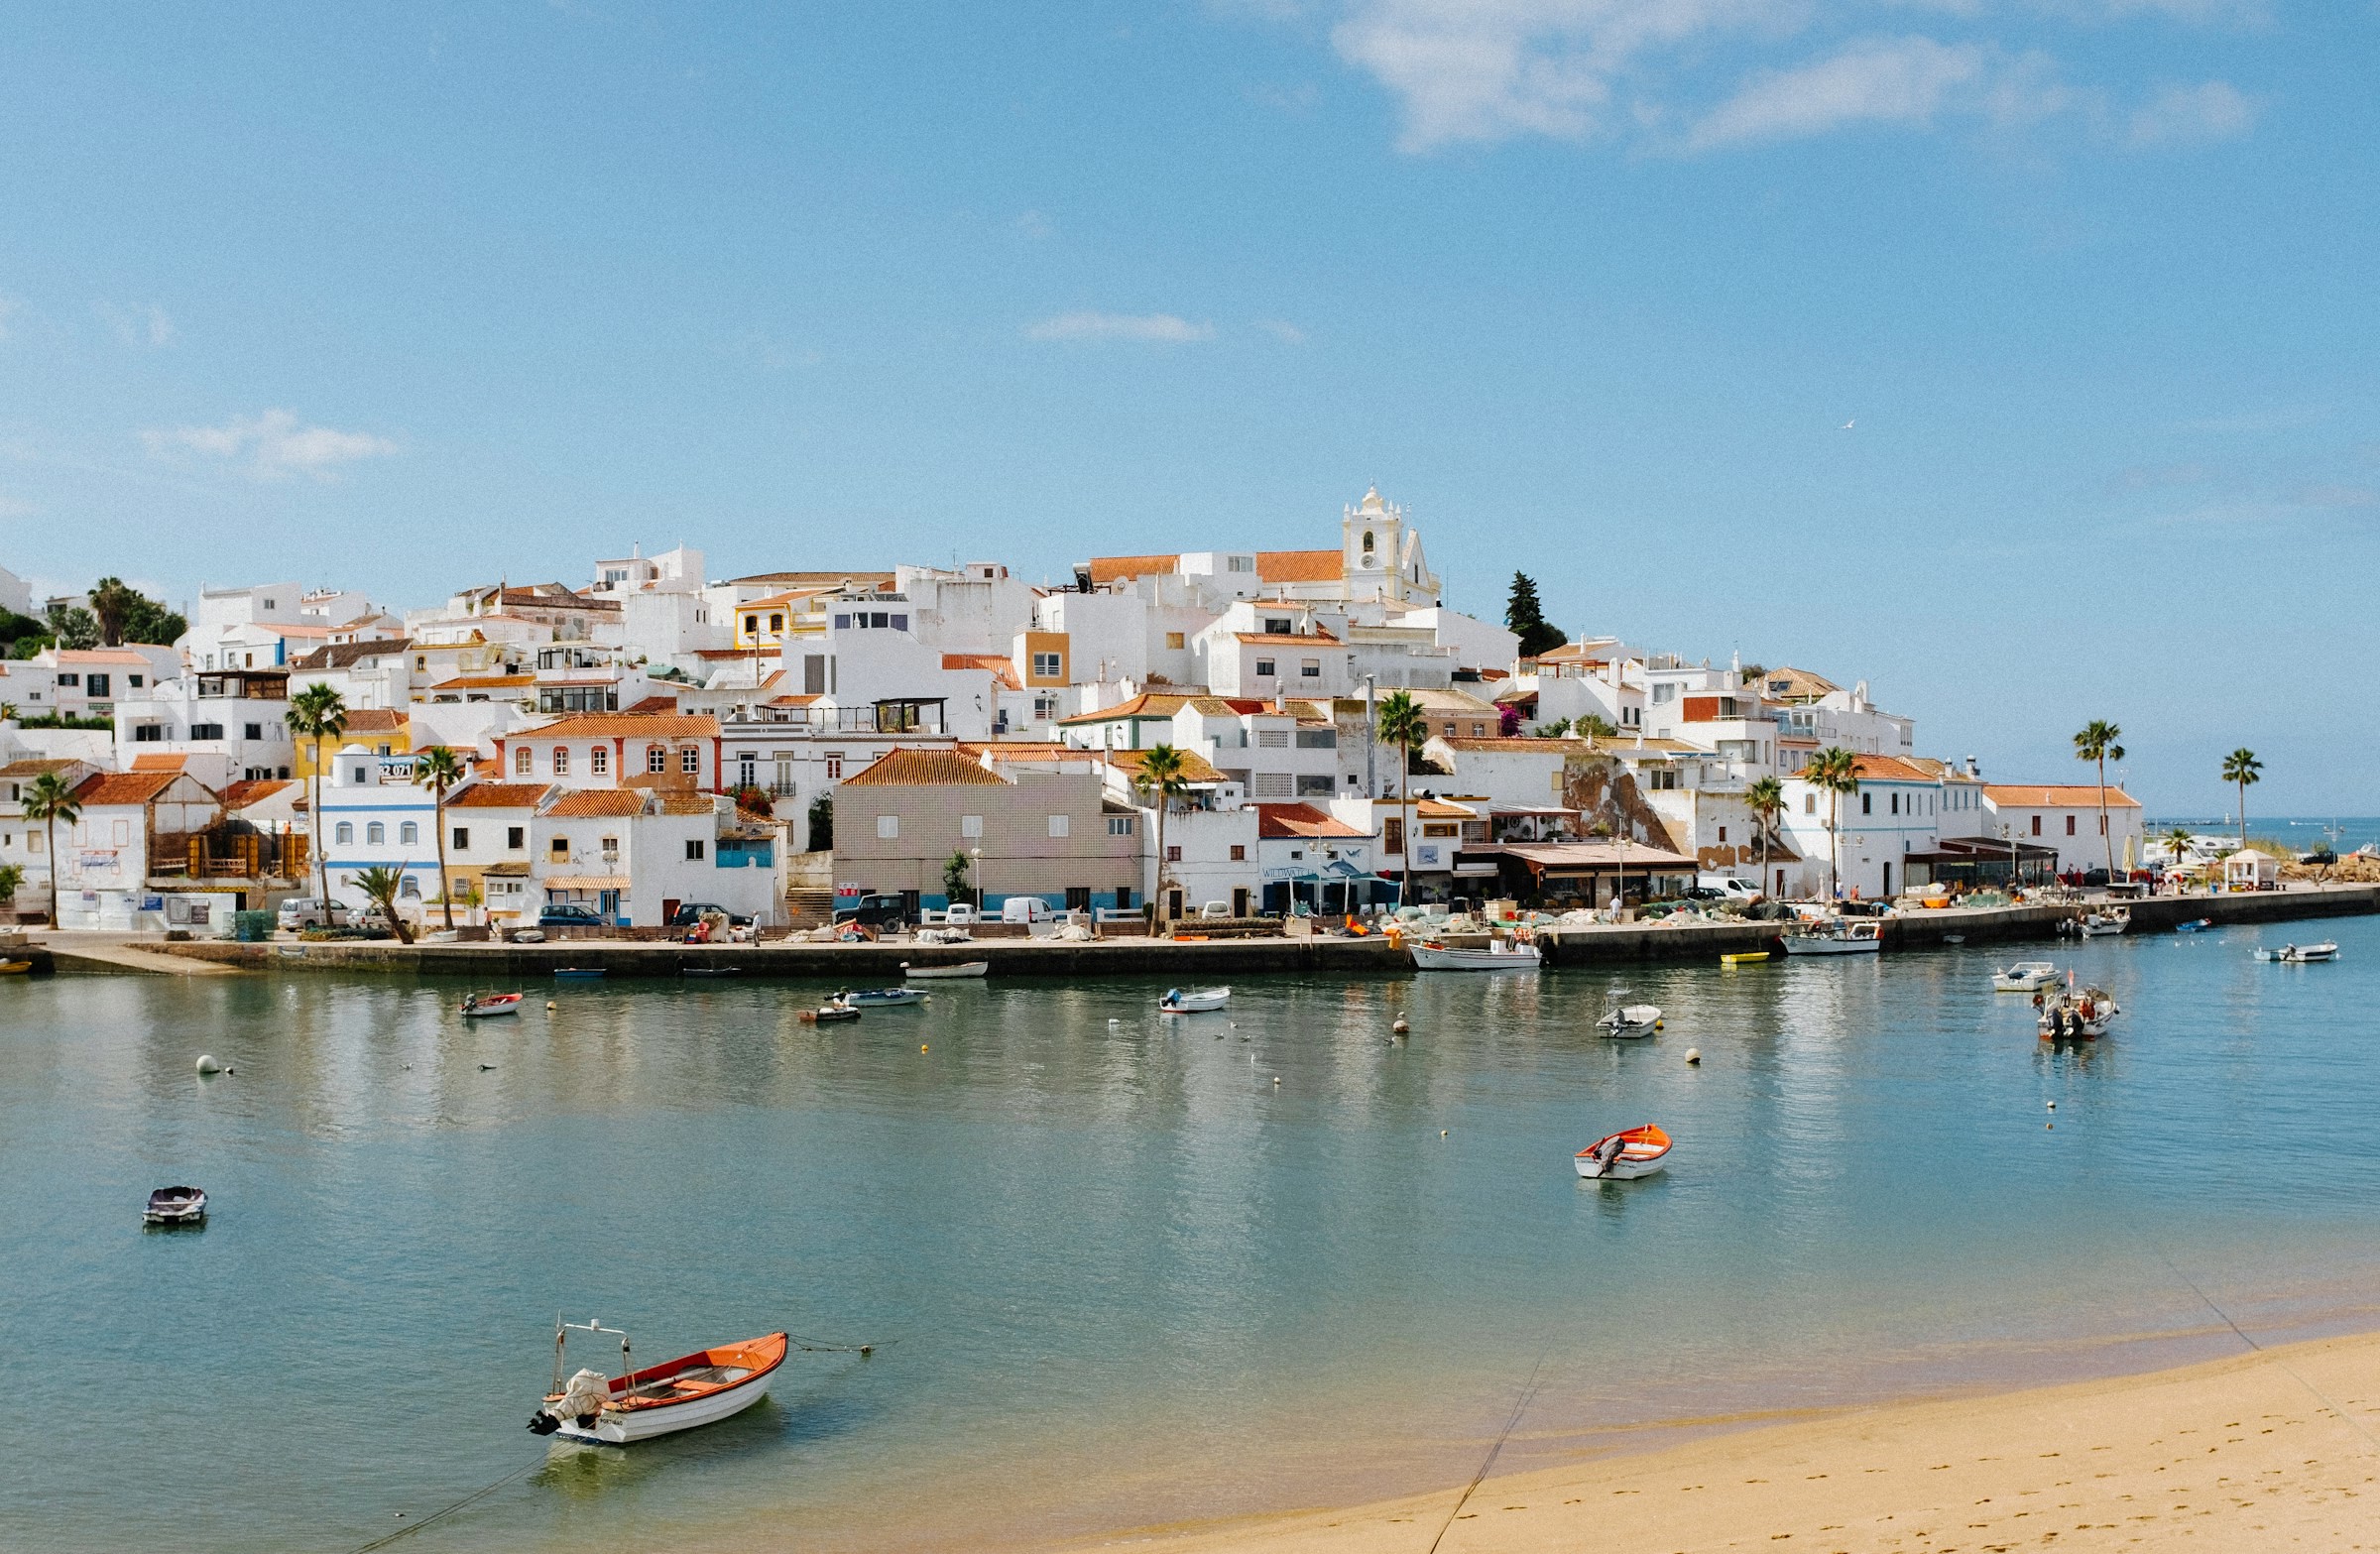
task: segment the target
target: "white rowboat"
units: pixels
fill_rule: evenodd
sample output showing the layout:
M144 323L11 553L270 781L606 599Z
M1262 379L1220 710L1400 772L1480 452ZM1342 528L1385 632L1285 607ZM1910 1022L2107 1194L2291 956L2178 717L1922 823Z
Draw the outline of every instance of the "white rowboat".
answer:
M900 965L905 977L912 980L962 978L983 978L989 971L989 961L976 960L951 964L915 965L904 961Z
M840 995L840 1002L862 1009L917 1005L924 1003L930 996L923 991L904 987L855 990Z
M1612 1005L1596 1024L1611 1037L1621 1039L1635 1039L1651 1036L1662 1024L1662 1009L1649 1005L1622 1006Z
M1579 1177L1595 1180L1632 1180L1663 1170L1672 1145L1671 1137L1658 1126L1646 1125L1606 1137L1574 1156Z
M1183 1014L1222 1011L1231 997L1231 988L1224 987L1185 993L1178 990L1171 990L1157 1001L1159 1012L1166 1014Z
M1422 970L1468 971L1535 971L1541 964L1541 953L1534 943L1492 940L1486 949L1451 948L1440 942L1420 941L1412 944L1411 953L1415 966Z
M2338 957L2339 947L2335 942L2324 942L2302 946L2290 944L2275 950L2260 948L2255 951L2257 959L2274 963L2303 964L2333 961Z
M2043 991L2057 986L2061 976L2051 961L2021 961L2004 970L1994 970L1993 987L1996 992L2028 993Z
M1805 926L1783 936L1783 945L1787 955L1837 955L1880 952L1881 923L1874 920L1853 920L1836 919Z
M787 1355L788 1335L780 1332L700 1351L612 1378L583 1368L548 1393L528 1426L535 1433L596 1444L623 1446L718 1421L750 1408L767 1394L768 1378ZM556 1373L561 1370L565 1329L617 1334L592 1322L556 1326ZM627 1338L621 1334L624 1365L628 1352Z

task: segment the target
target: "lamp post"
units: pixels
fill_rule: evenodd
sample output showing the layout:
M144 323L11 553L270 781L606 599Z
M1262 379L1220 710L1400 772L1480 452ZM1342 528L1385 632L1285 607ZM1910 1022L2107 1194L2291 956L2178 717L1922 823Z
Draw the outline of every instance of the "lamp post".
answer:
M1366 795L1368 799L1377 799L1375 752L1376 748L1376 686L1374 673L1367 672L1362 675L1367 687Z
M2004 838L2008 841L2010 851L2011 873L2009 883L2009 895L2012 901L2015 897L2019 882L2018 844L2013 822L2002 822L2000 829Z
M974 879L977 913L980 918L983 912L985 897L985 886L983 881L981 860L983 855L983 848L979 845L970 850L974 866Z

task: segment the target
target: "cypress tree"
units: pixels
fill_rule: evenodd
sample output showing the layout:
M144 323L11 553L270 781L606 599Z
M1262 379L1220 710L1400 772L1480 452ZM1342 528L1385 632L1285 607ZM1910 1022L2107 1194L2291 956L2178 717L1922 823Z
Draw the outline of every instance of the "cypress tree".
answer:
M1516 570L1511 586L1505 618L1507 628L1519 636L1519 651L1523 657L1534 657L1566 644L1568 640L1566 633L1546 622L1533 578Z

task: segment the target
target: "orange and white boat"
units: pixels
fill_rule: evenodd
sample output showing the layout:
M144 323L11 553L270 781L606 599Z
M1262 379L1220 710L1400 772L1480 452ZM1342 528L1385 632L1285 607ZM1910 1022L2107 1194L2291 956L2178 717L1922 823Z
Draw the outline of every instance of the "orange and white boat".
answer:
M1670 1136L1658 1126L1646 1125L1606 1136L1574 1157L1579 1176L1599 1180L1630 1180L1662 1171L1673 1144Z
M554 1385L529 1423L532 1432L598 1444L625 1445L723 1420L752 1406L766 1396L769 1376L784 1362L789 1335L780 1332L699 1351L640 1371L628 1371L630 1348L626 1334L591 1321L585 1324L557 1323ZM620 1336L623 1374L612 1377L584 1368L562 1380L567 1331Z

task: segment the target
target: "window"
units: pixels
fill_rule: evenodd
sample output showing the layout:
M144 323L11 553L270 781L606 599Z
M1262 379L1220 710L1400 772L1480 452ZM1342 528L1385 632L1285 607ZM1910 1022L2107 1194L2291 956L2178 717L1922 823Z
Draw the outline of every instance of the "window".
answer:
M193 723L190 727L190 739L194 741L207 741L223 739L223 725L216 723Z
M553 748L551 758L551 773L557 777L569 775L570 761L568 747L557 746Z
M1315 728L1296 730L1295 745L1301 749L1337 749L1337 738L1335 729Z
M660 774L665 772L667 767L667 753L665 747L657 745L649 745L646 755L646 769L649 774Z
M697 838L692 838L685 841L685 857L687 861L701 862L704 858L706 845L704 840Z
M470 844L470 833L468 827L451 827L451 847L457 851L467 851Z
M401 878L399 892L400 897L416 898L420 896L418 880L409 872Z
M700 752L697 747L688 746L680 750L680 768L682 773L688 775L699 775L701 768Z
M745 619L745 630L748 635L759 633L759 617L755 615L747 615Z
M1067 838L1070 834L1070 816L1063 814L1052 814L1047 817L1047 833L1050 838L1057 839Z
M334 832L334 842L340 845L347 845L352 844L354 837L354 828L351 822L341 822L336 825Z
M533 752L527 746L515 750L515 775L527 776L532 774Z
M508 850L517 851L524 849L526 844L524 827L515 826L507 828L507 840L506 845Z
M2037 814L2031 817L2031 834L2037 837L2042 834L2042 817Z
M136 743L151 743L162 742L164 734L163 726L152 724L137 726L134 730L134 738Z
M770 632L774 633L781 633L783 629L783 617L781 613L772 613L770 617Z
M899 821L896 815L885 814L877 818L877 837L881 840L893 840L899 837Z
M813 695L824 694L827 689L826 657L822 655L806 655L803 659L803 683L804 693Z
M1367 555L1375 550L1374 535L1372 531L1367 530L1363 536L1362 548Z
M1131 835L1133 829L1132 816L1108 816L1107 826L1109 835L1122 837Z
M366 829L366 842L370 845L386 845L386 828L383 822L370 822Z
M1227 557L1227 571L1238 573L1253 572L1255 568L1255 559L1252 555L1235 554Z
M2077 834L2076 816L2071 814L2065 817L2065 831L2068 836L2073 836Z
M126 675L128 686L132 688L142 688L145 682L144 675L134 673Z
M409 821L401 823L399 839L401 845L417 845L420 838L417 823Z
M619 851L619 839L615 836L605 836L600 839L600 850L607 861L616 861Z
M609 751L599 744L591 748L589 758L589 771L591 775L603 776L608 774L608 763Z
M1253 665L1253 674L1258 677L1269 677L1274 675L1276 671L1276 665L1274 660L1269 658L1256 658Z
M1167 632L1166 637L1166 647L1171 650L1182 650L1186 645L1185 633L1180 632Z
M1390 816L1383 819L1383 852L1391 854L1402 854L1404 849L1403 822L1401 817Z
M79 673L67 672L57 675L57 684L61 687L77 687L79 683Z
M1717 841L1724 846L1727 840L1727 829L1725 825L1721 825L1718 829Z
M1321 675L1321 660L1317 658L1306 658L1301 660L1300 673L1301 678L1318 679Z
M823 758L826 778L830 781L840 780L845 755L841 752L829 752Z
M1182 847L1177 844L1168 844L1166 851L1166 858L1169 863L1177 863L1182 861Z
M1899 795L1896 791L1888 796L1888 812L1895 814L1899 813Z
M1471 726L1472 737L1477 738L1486 737L1487 731L1485 723L1474 722Z
M1257 731L1256 743L1259 748L1288 748L1290 731L1281 729L1263 729Z
M554 861L565 861L569 854L569 845L566 837L557 835L549 838L549 856Z
M1331 776L1307 774L1296 777L1296 791L1299 796L1331 796L1335 790L1335 784Z
M980 838L983 834L983 816L970 814L961 816L961 836L968 838Z
M1031 674L1038 678L1055 678L1062 675L1062 656L1057 653L1034 652L1031 656Z
M265 737L263 725L256 723L249 723L244 726L244 738L249 741L260 741Z
M1872 794L1863 791L1859 794L1861 811L1862 815L1872 813Z
M1263 625L1263 631L1268 635L1284 636L1293 635L1295 622L1288 618L1266 618Z
M105 698L110 694L110 675L103 673L90 673L85 678L85 689L88 696L93 699Z
M1678 687L1676 683L1657 683L1652 687L1651 700L1655 705L1666 704L1676 697Z
M1033 702L1033 716L1035 720L1045 722L1054 719L1058 714L1058 698L1053 694L1041 693L1035 695Z
M1230 861L1237 862L1246 862L1246 849L1245 844L1232 844L1230 848Z
M1814 793L1805 794L1804 814L1813 816L1816 812L1816 799Z

